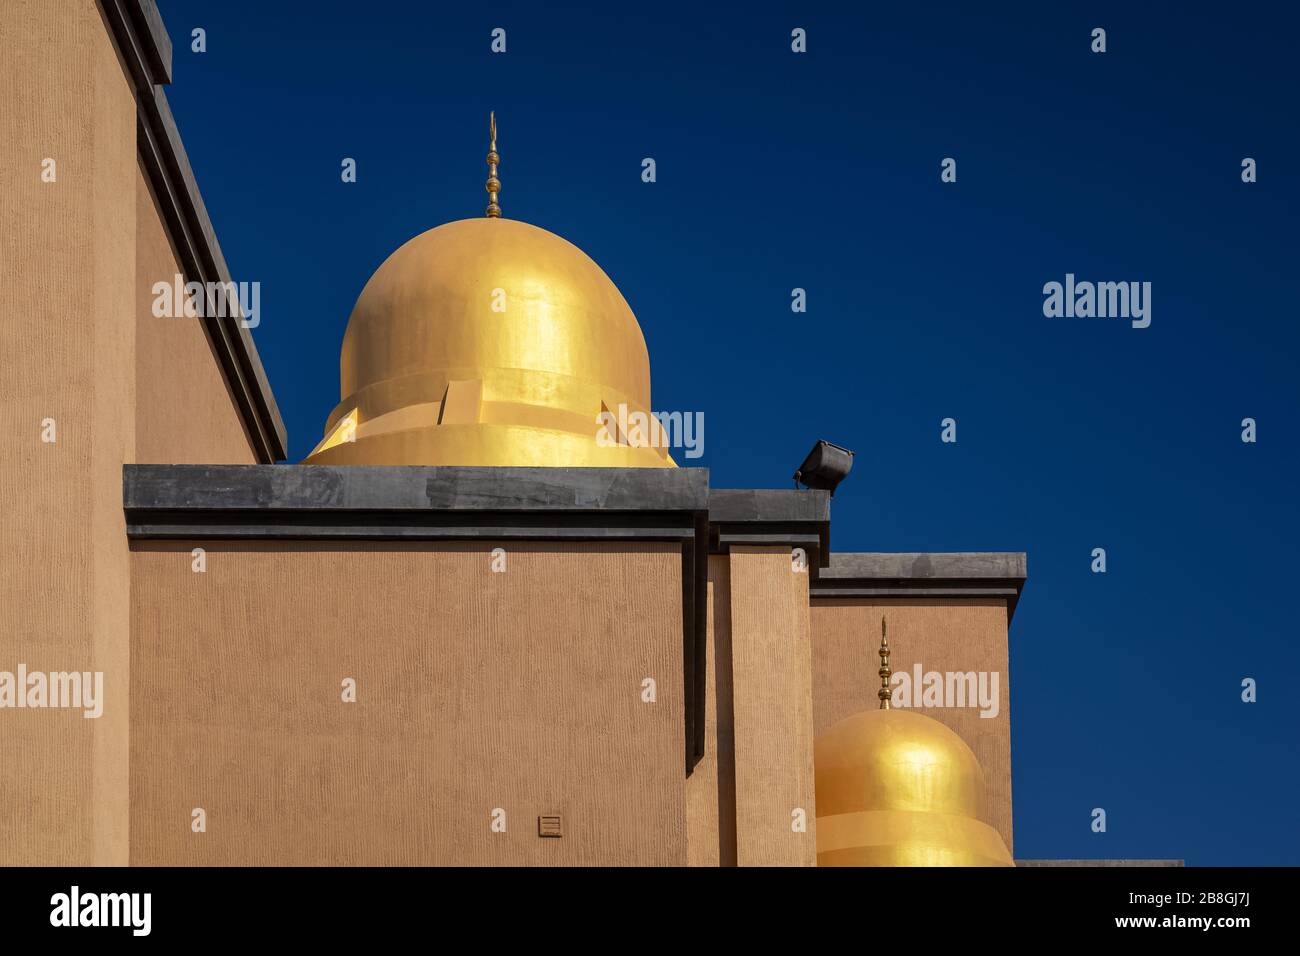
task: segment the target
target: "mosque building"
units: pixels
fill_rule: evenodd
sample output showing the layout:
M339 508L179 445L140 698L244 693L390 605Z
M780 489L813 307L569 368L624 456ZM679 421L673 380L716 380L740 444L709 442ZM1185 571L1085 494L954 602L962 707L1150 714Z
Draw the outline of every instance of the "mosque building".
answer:
M0 865L1013 865L1008 631L1027 575L1024 553L833 553L830 498L849 456L822 443L801 472L806 488L715 489L706 470L677 462L655 429L648 350L636 316L597 262L562 237L503 215L495 118L491 124L487 214L437 226L399 245L359 292L341 347L339 400L305 462L286 464L285 429L165 97L172 48L152 0L20 4L6 11L2 167L24 172L4 194L0 295L11 321L1 325L6 451L0 469L12 504L2 511L0 679ZM157 288L182 278L223 295L223 315L156 315ZM78 708L102 674L97 718ZM31 674L54 675L36 695Z

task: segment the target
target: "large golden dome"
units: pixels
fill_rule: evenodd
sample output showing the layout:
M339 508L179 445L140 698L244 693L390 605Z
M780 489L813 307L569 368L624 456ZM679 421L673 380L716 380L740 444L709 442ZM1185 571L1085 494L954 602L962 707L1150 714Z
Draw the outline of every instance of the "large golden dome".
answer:
M976 756L957 734L939 721L910 710L886 709L859 712L827 729L815 742L816 829L818 866L1013 866L1011 856L997 831L985 821L985 780Z
M616 286L584 252L558 236L526 223L495 217L450 222L416 236L393 253L370 278L351 313L341 352L341 401L328 418L324 439L307 459L308 463L515 466L675 466L661 440L649 445L614 429L601 436L598 416L650 412L649 354L637 320ZM651 418L648 435L663 436Z

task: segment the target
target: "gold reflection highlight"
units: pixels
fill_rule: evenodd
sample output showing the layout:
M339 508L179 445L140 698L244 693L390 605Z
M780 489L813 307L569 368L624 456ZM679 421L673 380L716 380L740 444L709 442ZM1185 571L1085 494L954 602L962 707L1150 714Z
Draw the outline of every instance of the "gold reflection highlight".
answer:
M598 444L597 418L603 409L650 412L650 371L646 345L637 320L613 282L580 249L548 231L514 220L484 217L445 224L415 237L392 254L371 277L354 307L344 339L340 364L342 400L327 419L324 439L305 461L318 464L676 467L665 447Z

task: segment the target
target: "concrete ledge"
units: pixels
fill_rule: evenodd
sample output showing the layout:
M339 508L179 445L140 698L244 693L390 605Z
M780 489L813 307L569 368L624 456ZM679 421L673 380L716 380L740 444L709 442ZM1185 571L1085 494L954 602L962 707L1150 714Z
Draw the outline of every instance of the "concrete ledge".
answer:
M894 553L837 553L832 556L830 565L821 575L827 579L903 579L1024 580L1027 576L1027 560L1024 552L986 552L920 553L898 552Z
M137 85L168 85L171 81L172 45L154 0L101 0L102 9Z
M809 585L812 599L849 598L918 597L959 599L968 598L999 598L1007 600L1009 619L1013 615L1027 577L1027 558L1024 552L904 553L839 553L830 556L829 566L821 567Z
M169 85L172 78L172 45L161 15L154 0L137 0L131 6L131 11L137 25L138 33L147 38L148 54L155 85Z
M709 494L710 549L715 553L727 553L733 545L800 547L808 553L810 567L825 567L829 559L830 494L822 490L756 489L717 489Z
M334 535L345 519L387 530L382 536L394 536L406 521L409 533L429 529L431 515L443 529L458 525L473 533L480 527L474 516L498 515L536 534L576 527L579 516L595 517L614 525L622 514L644 529L683 528L693 534L697 518L708 510L708 473L706 469L394 467L295 465L126 465L123 474L123 503L130 537L142 537L141 517L189 536L228 530L231 522L248 527L248 533L258 537L257 528L296 523L298 536Z
M579 468L511 468L291 465L126 465L123 474L123 501L128 537L135 539L358 539L381 540L451 539L574 540L707 540L708 474L706 469Z
M825 523L830 519L829 492L818 490L761 489L715 489L710 497L709 506L711 520L722 522L782 522L799 521Z

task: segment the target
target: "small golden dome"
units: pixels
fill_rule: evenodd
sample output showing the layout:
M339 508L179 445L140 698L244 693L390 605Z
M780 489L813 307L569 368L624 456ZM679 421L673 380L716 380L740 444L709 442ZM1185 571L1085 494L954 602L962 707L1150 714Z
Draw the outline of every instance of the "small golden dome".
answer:
M998 832L985 821L985 780L976 756L957 734L939 721L910 710L886 709L857 713L827 729L815 742L815 770L818 866L1011 866L1013 861Z
M354 464L675 467L662 433L650 412L650 374L647 347L636 318L613 282L582 250L546 230L515 220L483 218L453 222L427 231L404 244L379 267L362 291L350 318L341 353L341 401L327 420L326 436L307 459L308 464ZM621 408L638 431L602 430L598 422L603 412L617 419Z

